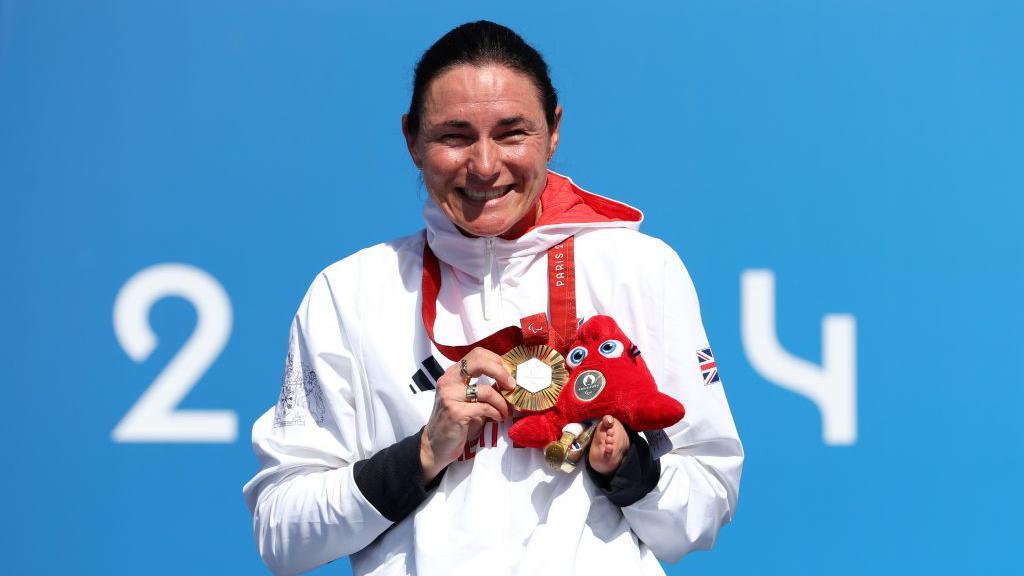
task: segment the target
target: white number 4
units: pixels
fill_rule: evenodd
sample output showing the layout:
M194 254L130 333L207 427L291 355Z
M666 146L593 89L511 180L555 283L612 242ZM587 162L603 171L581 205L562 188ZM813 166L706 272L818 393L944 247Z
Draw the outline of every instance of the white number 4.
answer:
M113 320L116 337L127 355L137 362L144 362L157 347L157 339L149 323L149 313L154 304L164 298L176 296L186 299L195 307L197 314L196 326L188 340L112 431L114 442L178 443L183 442L233 443L237 436L237 414L229 410L175 410L177 406L199 380L223 349L230 335L232 323L232 310L229 298L220 283L206 272L191 265L168 263L149 267L135 274L120 290L114 303Z

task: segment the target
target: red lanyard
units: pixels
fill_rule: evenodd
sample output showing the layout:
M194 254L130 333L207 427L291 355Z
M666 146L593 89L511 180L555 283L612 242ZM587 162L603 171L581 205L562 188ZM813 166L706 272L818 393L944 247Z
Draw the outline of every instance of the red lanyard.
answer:
M441 287L441 273L439 261L424 239L422 291L422 320L428 336L440 352L450 360L457 361L475 347L483 347L501 355L520 344L547 344L564 355L575 336L577 326L575 292L574 238L570 237L548 250L548 275L550 326L546 315L542 312L522 318L519 326L508 326L474 343L456 346L441 344L435 338L433 328L436 317L437 298Z

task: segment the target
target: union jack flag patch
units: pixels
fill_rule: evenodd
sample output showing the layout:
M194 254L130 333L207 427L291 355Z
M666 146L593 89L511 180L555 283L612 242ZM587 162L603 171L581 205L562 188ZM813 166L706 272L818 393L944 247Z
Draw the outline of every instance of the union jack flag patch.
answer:
M708 385L721 382L717 369L717 365L712 353L711 347L697 351L697 360L704 380L704 384Z

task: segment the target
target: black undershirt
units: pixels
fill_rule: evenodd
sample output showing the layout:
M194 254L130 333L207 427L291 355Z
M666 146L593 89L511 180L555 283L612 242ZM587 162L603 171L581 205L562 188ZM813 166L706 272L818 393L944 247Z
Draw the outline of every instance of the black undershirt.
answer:
M353 467L354 478L357 486L367 500L387 519L397 523L413 512L439 484L444 474L444 469L429 484L425 483L420 457L421 430L366 459L356 462ZM631 443L618 469L610 477L593 470L587 458L586 467L588 476L610 501L621 507L629 506L642 498L657 486L661 470L659 460L653 459L647 442L637 433L627 429Z

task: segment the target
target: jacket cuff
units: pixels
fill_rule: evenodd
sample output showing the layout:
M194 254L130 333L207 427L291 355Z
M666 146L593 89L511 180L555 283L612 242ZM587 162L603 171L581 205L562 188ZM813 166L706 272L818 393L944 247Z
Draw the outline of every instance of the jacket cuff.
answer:
M357 462L353 466L353 475L357 486L367 500L388 520L397 523L413 512L428 497L428 492L436 488L444 474L443 469L430 484L425 484L420 455L421 429L420 431L382 450L371 457Z
M591 467L589 456L585 458L588 475L609 500L620 507L626 507L640 500L656 487L660 478L661 470L660 461L653 458L648 443L637 432L627 429L630 440L630 446L618 468L611 476L605 476Z

